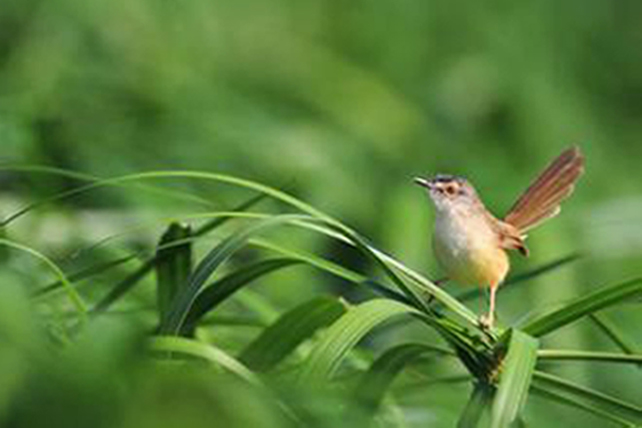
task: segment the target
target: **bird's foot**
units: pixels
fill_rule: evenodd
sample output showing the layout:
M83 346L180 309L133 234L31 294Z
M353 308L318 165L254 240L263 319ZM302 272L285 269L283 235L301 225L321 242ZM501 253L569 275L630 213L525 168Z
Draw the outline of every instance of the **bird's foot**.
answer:
M485 315L481 315L478 321L479 325L482 330L490 330L493 328L494 320L492 315L490 314L483 314Z

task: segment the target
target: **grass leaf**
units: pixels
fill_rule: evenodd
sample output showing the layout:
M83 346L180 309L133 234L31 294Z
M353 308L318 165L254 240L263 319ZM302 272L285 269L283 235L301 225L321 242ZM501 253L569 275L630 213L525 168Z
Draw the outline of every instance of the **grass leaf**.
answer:
M621 417L629 419L638 424L642 422L642 407L611 396L606 394L578 384L551 374L539 371L535 371L533 380L534 384L543 389L552 393L556 393L574 397L589 402L595 406L603 410L618 414Z
M365 335L382 323L402 314L416 314L420 313L416 308L389 299L374 299L351 308L325 331L323 336L315 346L300 372L299 380L302 385L317 385L329 379L334 373L348 353Z
M452 351L448 349L438 347L430 345L414 343L407 343L390 348L378 358L363 375L355 390L354 394L359 413L362 418L370 419L376 412L387 391L397 375L408 365L420 358L428 354L435 353L452 355Z
M188 312L183 325L183 331L188 332L194 329L202 317L212 310L233 294L244 286L257 279L263 276L278 270L298 264L303 263L299 260L290 258L275 258L273 259L262 260L253 264L249 264L225 276L204 288L198 295Z
M157 279L157 295L159 314L162 323L168 315L171 303L181 288L185 286L188 278L192 270L192 246L188 239L191 237L191 227L177 223L172 223L168 228L161 238L155 257L155 264ZM177 243L179 245L171 245Z
M602 352L579 351L561 350L540 350L538 353L538 358L546 360L565 360L578 361L576 360L593 361L610 362L625 363L642 364L642 355L623 354Z
M501 376L493 404L491 418L491 428L506 428L517 418L526 400L536 362L537 355L538 341L532 337L518 330L509 330L508 350L505 359L501 365Z
M190 277L186 286L175 298L167 318L160 326L159 332L164 335L179 334L189 311L205 283L216 269L234 253L243 247L249 238L268 228L285 223L301 216L291 215L281 215L266 218L230 235L207 254L196 267Z
M241 352L238 359L251 369L260 372L269 371L295 350L297 346L307 339L311 338L318 329L328 326L346 312L346 305L335 298L325 297L319 297L298 306L282 315L276 322L267 328Z
M484 413L484 411L491 402L493 394L493 388L486 383L480 382L476 383L468 401L458 421L457 428L476 428L478 425Z
M585 296L580 297L559 309L535 319L524 326L522 330L531 335L538 337L542 336L560 328L582 317L610 306L642 294L642 278L638 278L613 286L604 287Z

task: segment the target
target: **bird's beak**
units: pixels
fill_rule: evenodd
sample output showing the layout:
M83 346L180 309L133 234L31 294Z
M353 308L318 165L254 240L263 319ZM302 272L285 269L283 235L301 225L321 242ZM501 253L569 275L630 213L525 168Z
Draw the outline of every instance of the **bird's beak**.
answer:
M432 186L432 181L424 178L419 177L415 177L414 180L415 183L423 187L430 189L432 189L433 185Z

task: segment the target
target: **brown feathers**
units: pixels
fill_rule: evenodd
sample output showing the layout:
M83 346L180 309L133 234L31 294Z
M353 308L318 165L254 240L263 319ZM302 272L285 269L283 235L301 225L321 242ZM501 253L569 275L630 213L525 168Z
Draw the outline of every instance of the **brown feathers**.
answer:
M522 233L536 226L543 221L557 215L560 211L560 203L573 192L575 183L583 171L584 159L577 147L572 147L564 152L548 166L546 170L537 178L509 211L504 220L507 223L515 227Z

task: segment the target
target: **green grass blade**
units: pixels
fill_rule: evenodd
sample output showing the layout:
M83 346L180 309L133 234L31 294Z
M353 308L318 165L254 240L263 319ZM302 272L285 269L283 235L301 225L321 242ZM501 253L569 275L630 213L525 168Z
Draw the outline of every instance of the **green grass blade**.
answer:
M509 330L510 338L508 342L508 351L502 366L501 377L493 403L491 417L491 428L506 428L517 418L526 401L537 358L538 340L518 330Z
M53 261L43 254L32 248L16 242L2 238L0 238L0 244L26 253L39 260L45 264L54 274L59 280L68 296L69 300L83 321L86 317L88 312L88 308L82 297L78 293L61 269Z
M601 314L597 314L593 313L589 317L600 330L618 347L626 354L642 354L642 351L640 347L621 332L619 330L617 326L605 316Z
M136 255L130 255L111 260L84 268L74 273L67 275L68 282L72 284L102 273L136 259ZM58 280L40 288L33 293L33 298L43 299L60 291L64 286L63 281ZM79 288L77 286L73 288Z
M642 407L611 396L606 394L578 384L551 374L539 371L535 371L533 381L536 386L547 391L577 398L589 402L594 406L606 411L617 414L619 416L633 421L639 425L642 421Z
M217 268L233 254L244 246L249 238L268 228L283 224L301 216L293 215L281 215L264 219L230 235L205 256L191 274L187 285L176 298L173 303L169 315L159 328L160 333L164 335L178 334L180 331L189 311L205 283Z
M155 264L154 259L152 258L146 261L132 273L116 284L99 302L94 305L91 312L95 314L101 313L105 311L115 302L134 287L134 286L142 281L147 275L153 271Z
M264 372L272 369L295 350L299 344L313 336L318 330L331 324L346 312L346 305L336 298L324 297L319 297L298 306L282 315L276 322L267 328L241 352L238 359L253 371Z
M257 279L272 272L298 264L302 263L300 260L288 258L276 258L259 261L253 264L247 265L237 270L207 286L198 294L185 319L183 331L188 332L194 329L202 317L212 310L233 294L244 286Z
M369 369L362 377L354 392L355 400L361 418L369 419L374 416L387 391L398 374L407 366L425 355L437 353L442 354L452 355L452 351L438 347L424 344L406 343L387 350L371 365Z
M334 373L348 353L365 335L384 322L403 314L417 314L421 313L415 308L389 299L375 299L351 308L340 318L325 331L323 336L313 349L301 370L299 380L302 385L318 385L329 379Z
M587 361L597 361L606 362L625 363L642 364L642 355L609 353L605 352L575 351L563 350L540 350L538 353L538 358L545 360L567 360L576 361L580 360Z
M150 339L149 346L152 351L163 353L175 353L187 355L199 358L213 363L221 367L251 383L257 385L261 384L260 380L250 370L237 360L222 350L211 345L198 341L180 337L164 337L161 336Z
M192 270L192 247L191 242L187 241L191 236L191 227L177 223L172 223L161 237L155 258L155 263L157 282L157 295L159 315L162 323L168 315L171 303L180 290L187 284L187 280Z
M469 399L458 421L457 428L476 428L479 424L484 412L492 401L493 392L493 388L489 385L485 383L476 383Z
M207 234L223 225L229 221L233 219L233 217L218 217L210 220L204 224L194 230L193 236L199 237ZM266 194L259 194L252 197L231 209L232 212L242 212L246 211L257 204L262 201L266 198Z
M594 292L575 300L559 309L544 315L530 322L521 329L531 335L538 337L542 336L560 328L582 317L610 306L642 294L642 278L638 278L613 286L604 287Z
M563 405L579 409L620 425L626 427L634 428L635 424L612 413L594 407L583 402L546 389L542 388L537 385L533 385L531 389L532 393L547 399L552 403L563 404Z

